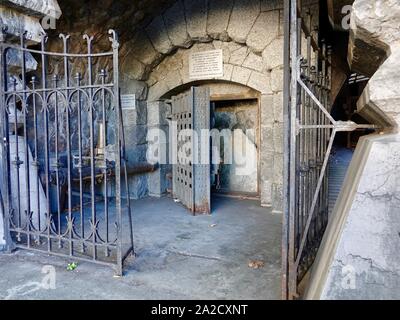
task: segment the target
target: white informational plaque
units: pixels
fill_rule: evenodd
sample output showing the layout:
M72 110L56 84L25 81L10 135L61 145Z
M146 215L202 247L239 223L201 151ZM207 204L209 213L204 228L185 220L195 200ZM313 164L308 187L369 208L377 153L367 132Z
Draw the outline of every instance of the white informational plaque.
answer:
M125 95L121 95L120 101L122 110L123 109L128 109L134 110L136 107L136 95L134 94L127 94Z
M206 79L223 77L223 51L220 49L216 50L197 52L190 54L189 61L189 78L192 80Z

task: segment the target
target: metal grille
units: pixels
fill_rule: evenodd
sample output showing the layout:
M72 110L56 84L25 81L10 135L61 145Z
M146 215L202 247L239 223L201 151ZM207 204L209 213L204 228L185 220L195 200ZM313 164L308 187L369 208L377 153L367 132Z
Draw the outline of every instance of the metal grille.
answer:
M177 150L173 151L177 153L177 160L173 167L173 194L175 198L180 200L192 213L209 214L211 210L210 189L210 108L209 89L205 88L192 87L191 91L172 98L172 118L177 128Z
M377 128L373 125L359 125L350 121L344 122L334 120L330 113L331 63L329 47L322 40L320 46L312 38L310 30L312 16L308 15L309 21L302 21L296 0L292 0L290 8L290 59L291 63L290 104L288 115L289 125L286 134L288 141L288 161L286 166L288 179L286 183L287 197L284 224L284 240L283 244L284 278L288 282L284 283L283 292L284 297L291 299L297 297L297 286L311 266L314 261L327 225L329 217L329 195L328 170L329 159L336 133L342 131L351 131L368 128ZM307 47L305 51L301 50L301 33L305 34ZM302 57L300 52L306 52L307 57Z
M176 122L177 130L177 162L173 167L173 193L174 197L180 200L183 205L187 207L190 211L194 212L193 171L193 151L192 142L193 114L193 104L191 98L192 97L191 93L186 93L172 98L172 119ZM183 134L183 130L187 130L187 134Z
M123 156L124 147L121 111L119 103L118 58L119 43L115 31L109 30L112 51L101 53L92 53L92 37L84 35L87 46L87 53L68 53L69 36L60 35L63 46L63 53L46 52L47 35L42 35L41 48L37 50L27 48L25 34L21 35L19 45L0 41L1 65L1 93L2 159L2 185L1 192L4 204L7 233L14 247L42 251L55 255L90 261L115 267L118 275L122 275L123 260L133 251L132 225L125 162ZM40 63L41 74L27 78L26 60L31 53ZM13 71L5 64L11 51L17 54L21 66ZM96 75L92 68L99 59L112 68L109 74L103 68ZM51 59L57 59L63 67L60 74L50 64ZM121 190L121 165L124 169L126 186L125 195ZM72 62L80 66L79 72L71 77ZM20 77L13 76L15 70Z

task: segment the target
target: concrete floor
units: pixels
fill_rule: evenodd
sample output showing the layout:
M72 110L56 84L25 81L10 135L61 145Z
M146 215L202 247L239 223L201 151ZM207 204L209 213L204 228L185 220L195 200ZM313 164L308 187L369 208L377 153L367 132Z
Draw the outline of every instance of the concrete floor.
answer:
M115 279L111 268L94 265L88 262L79 262L78 268L73 271L66 271L67 263L74 261L20 250L12 254L0 254L0 299L280 299L280 287L281 216L272 214L269 209L259 207L259 203L255 201L233 199L216 196L213 200L213 215L193 217L179 204L174 203L172 199L167 197L159 199L149 198L134 202L135 245L137 252L137 257L128 261L125 267L125 277ZM56 271L56 289L46 289L40 285L44 276L41 272L44 265L53 265ZM248 266L250 260L262 260L265 264L261 269L253 269Z

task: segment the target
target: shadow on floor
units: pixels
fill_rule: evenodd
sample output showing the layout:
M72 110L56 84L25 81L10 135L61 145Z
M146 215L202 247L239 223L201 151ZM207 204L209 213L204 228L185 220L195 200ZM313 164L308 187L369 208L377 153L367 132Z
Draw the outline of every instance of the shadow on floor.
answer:
M280 299L280 288L281 216L272 214L270 210L259 206L259 202L221 197L213 197L214 208L212 216L193 216L169 197L159 199L149 198L135 201L133 205L134 233L137 258L127 260L124 278L115 278L111 269L86 262L79 263L75 271L66 271L67 260L25 251L19 251L10 255L0 254L0 298L23 299L190 299ZM48 290L37 286L28 290L32 284L40 283L43 278L42 267L47 264L54 266L56 271L56 290ZM264 261L264 267L257 269L250 268L248 263L253 260Z

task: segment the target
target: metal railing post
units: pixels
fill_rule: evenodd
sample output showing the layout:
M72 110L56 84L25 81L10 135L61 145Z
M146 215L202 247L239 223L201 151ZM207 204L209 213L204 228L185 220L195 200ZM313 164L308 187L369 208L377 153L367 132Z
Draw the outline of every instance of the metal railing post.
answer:
M289 118L290 124L289 170L289 181L290 185L289 190L289 219L288 223L289 229L288 258L289 258L288 299L292 299L296 296L297 290L297 271L294 264L295 258L295 228L296 196L296 155L297 133L297 101L298 95L297 72L298 48L298 33L297 4L297 0L291 0L290 13L290 59L291 71L290 94L290 114Z
M0 193L1 208L3 212L4 238L6 246L5 250L9 253L14 249L13 241L12 241L9 228L10 224L9 223L11 208L11 200L9 174L10 170L9 157L8 158L9 151L8 118L6 104L6 97L5 93L8 88L6 74L7 67L6 58L6 48L5 44L6 36L6 30L1 28L0 33L0 119L1 145L2 150L1 169L2 169Z

